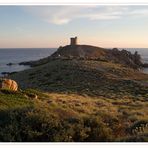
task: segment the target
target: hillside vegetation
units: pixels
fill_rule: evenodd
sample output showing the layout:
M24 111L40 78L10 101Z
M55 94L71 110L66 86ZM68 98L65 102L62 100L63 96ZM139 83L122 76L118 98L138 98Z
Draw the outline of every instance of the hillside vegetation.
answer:
M0 103L1 101L0 118L0 141L45 141L49 142L58 141L65 141L69 142L76 141L91 141L89 142L96 141L96 142L103 141L148 141L147 133L148 133L147 125L148 121L147 119L148 111L147 113L148 102L141 98L131 98L127 96L123 99L114 99L106 98L101 96L95 97L91 97L87 95L70 94L48 93L44 93L39 91L33 90L26 90L22 92L18 92L16 93L4 90L1 92ZM30 97L26 97L26 94L37 94L39 98L35 99Z
M109 141L148 141L148 75L119 62L111 61L105 61L101 59L88 59L69 57L58 57L52 54L52 60L47 60L44 64L38 61L38 65L30 69L8 76L19 84L20 91L16 92L12 92L7 90L1 90L0 105L0 141L66 141L70 142L75 141L90 142Z

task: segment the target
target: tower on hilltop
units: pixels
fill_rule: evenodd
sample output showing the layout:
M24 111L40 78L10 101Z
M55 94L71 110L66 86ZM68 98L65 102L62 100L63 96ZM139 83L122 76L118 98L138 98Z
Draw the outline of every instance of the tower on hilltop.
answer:
M77 37L73 37L75 38L70 38L70 45L77 45Z

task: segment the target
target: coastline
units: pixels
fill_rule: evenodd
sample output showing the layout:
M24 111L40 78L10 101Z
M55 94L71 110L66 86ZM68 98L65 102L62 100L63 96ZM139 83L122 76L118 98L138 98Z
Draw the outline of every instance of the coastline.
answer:
M56 49L57 48L12 48L2 49L1 47L0 52L0 75L2 76L1 72L5 73L9 73L21 71L27 69L31 68L30 67L29 65L21 65L18 63L25 61L29 61L34 60L32 61L38 60L52 54Z
M51 53L50 53L42 58L39 58L35 60L29 60L31 61L25 60L26 61L22 60L23 61L19 60L17 63L17 60L14 64L13 60L8 62L9 63L3 64L1 64L2 67L6 67L4 68L7 69L0 72L0 76L4 76L10 74L11 74L22 71L27 69L31 69L30 68L35 66L31 63L34 63L34 61L39 61L43 59L48 59L53 52L57 50L56 48L52 49L53 48L49 48L51 51ZM136 49L137 48L133 49L135 48L132 49L126 48L125 49L133 53L136 51L140 52L141 49L143 51L140 53L141 57L146 58L146 59L142 59L142 62L147 62L147 59L148 56L144 56L147 55L148 55L147 51L146 51L147 49L140 48ZM145 67L141 69L141 72L148 74L148 63L143 66ZM42 48L37 48L37 50L40 50L44 48ZM120 47L119 50L122 50ZM11 50L9 49L8 49L9 51ZM28 48L27 50L29 51Z

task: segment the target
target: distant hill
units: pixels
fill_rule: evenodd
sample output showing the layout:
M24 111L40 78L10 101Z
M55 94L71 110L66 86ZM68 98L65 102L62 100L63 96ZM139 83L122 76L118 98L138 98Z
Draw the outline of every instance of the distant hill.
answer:
M48 63L50 61L54 59L60 58L61 59L79 59L103 61L117 63L122 64L122 65L136 69L141 67L144 64L142 64L140 55L136 52L133 54L130 52L125 50L121 50L121 51L116 48L112 49L107 49L99 47L87 45L66 45L68 46L60 47L57 50L57 51L50 56L46 58L38 60L38 61L23 62L19 64L26 65L37 66Z

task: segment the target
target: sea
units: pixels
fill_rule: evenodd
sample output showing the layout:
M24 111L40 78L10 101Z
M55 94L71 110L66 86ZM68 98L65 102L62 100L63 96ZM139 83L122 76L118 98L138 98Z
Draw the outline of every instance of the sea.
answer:
M6 48L4 49L0 48L0 76L3 76L2 72L16 72L24 70L30 68L30 66L19 65L18 63L23 62L29 61L33 61L41 59L49 56L57 50L57 48ZM6 65L10 63L11 63L13 64L11 65Z
M30 68L29 66L19 65L18 63L26 61L33 61L41 59L51 55L53 53L58 49L56 48L6 48L4 49L0 48L0 76L2 76L2 73L5 72L16 72L24 70ZM142 59L143 62L148 63L148 48L124 48L124 49L132 52L133 54L136 50L141 55ZM148 73L148 68L146 68L142 70L144 73ZM6 65L10 63L14 63L11 65ZM120 48L119 50L121 50Z

